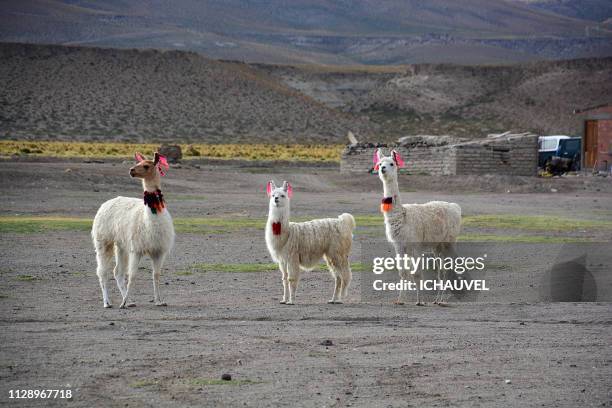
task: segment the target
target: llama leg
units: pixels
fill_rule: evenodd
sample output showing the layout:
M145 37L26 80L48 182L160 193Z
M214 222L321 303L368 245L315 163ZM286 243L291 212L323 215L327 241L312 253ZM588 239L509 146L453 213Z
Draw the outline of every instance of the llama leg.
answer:
M115 253L116 265L114 271L114 276L118 287L123 298L126 292L126 273L128 265L128 253L123 249L117 246L114 247Z
M342 281L342 280L339 273L337 272L333 272L334 278L334 291L331 300L328 301L329 304L340 304L342 303L341 299Z
M436 292L436 295L434 299L433 304L438 304L441 302L440 299L441 296L440 296L442 289L438 289ZM437 269L437 281L440 282L441 278L441 270L439 269Z
M330 273L334 280L334 289L332 297L328 302L330 304L336 304L342 303L341 300L342 280L337 263L333 260L329 258L325 257L326 262Z
M342 279L342 283L341 300L345 301L348 292L348 288L351 282L352 278L352 272L350 268L350 264L348 258L344 261L341 267L340 271Z
M103 306L107 309L112 307L108 293L108 289L107 285L110 277L110 273L112 258L112 246L104 245L103 243L95 242L96 250L97 268L96 272L100 283L103 299Z
M400 290L398 295L398 299L393 303L400 305L404 305L406 298L406 291ZM411 277L409 272L403 269L399 269L399 276L402 281L407 280ZM396 248L396 253L403 257L407 252L407 247L398 245Z
M167 306L167 304L161 300L160 294L160 290L159 286L162 267L164 259L164 255L157 255L152 257L152 274L153 280L154 298L154 302L156 306Z
M123 308L135 306L134 303L127 304L128 300L129 294L134 282L136 275L140 259L140 255L132 252L129 254L128 269L128 279L126 291L121 304L119 308Z
M287 302L287 298L289 290L288 280L287 265L285 262L281 261L280 263L279 261L279 268L281 271L282 276L283 294L282 300L278 303L282 304L286 304Z
M444 244L441 256L443 258L448 257L455 258L457 257L456 246L456 242L450 242ZM447 294L445 290L443 290L440 297L439 304L444 305L447 299ZM442 281L446 281L449 272L446 268L442 268ZM451 280L455 272L451 270Z
M296 260L289 260L287 264L288 280L289 291L289 295L286 305L293 305L295 298L298 284L300 275L300 271L299 262Z
M416 285L416 301L415 305L420 306L424 306L425 304L420 301L419 291L419 287L422 279L422 274L421 270L416 270L412 275L413 281ZM421 251L419 247L414 247L411 252L413 258L416 256L420 256Z

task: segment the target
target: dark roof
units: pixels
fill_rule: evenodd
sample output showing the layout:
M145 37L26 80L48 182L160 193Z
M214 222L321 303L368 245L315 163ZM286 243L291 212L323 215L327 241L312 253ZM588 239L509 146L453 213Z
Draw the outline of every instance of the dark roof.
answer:
M599 105L588 107L580 109L574 109L573 114L578 114L601 108L605 107L612 106L612 104L610 103L605 103Z

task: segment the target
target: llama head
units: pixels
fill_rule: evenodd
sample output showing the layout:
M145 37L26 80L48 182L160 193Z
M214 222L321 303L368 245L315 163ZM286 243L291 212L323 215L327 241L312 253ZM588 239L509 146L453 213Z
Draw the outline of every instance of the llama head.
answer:
M130 176L132 177L144 179L154 179L158 177L158 171L161 176L165 175L164 170L168 170L169 166L165 157L156 152L154 154L154 160L148 160L145 156L140 153L136 152L134 156L137 164L130 169Z
M270 199L270 208L280 208L289 207L289 203L292 196L292 186L286 180L281 187L277 187L273 181L269 181L266 188L267 194Z
M397 179L398 169L404 166L404 162L400 155L396 150L392 150L391 156L384 156L380 149L376 149L374 153L373 164L374 162L374 170L378 171L379 178L383 181L391 181Z

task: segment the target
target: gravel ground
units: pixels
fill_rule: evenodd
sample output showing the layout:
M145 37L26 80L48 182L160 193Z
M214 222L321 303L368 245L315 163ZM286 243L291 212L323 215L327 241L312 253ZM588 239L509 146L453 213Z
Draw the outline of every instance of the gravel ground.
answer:
M313 406L405 407L410 406L610 406L612 369L612 305L608 303L525 303L503 295L494 302L454 303L444 308L361 301L361 273L354 273L354 286L345 305L327 305L332 280L323 272L303 273L296 307L279 305L280 281L278 272L239 273L221 272L180 273L195 263L238 263L269 262L261 231L232 231L219 234L180 234L161 281L167 308L153 307L149 265L143 261L133 297L138 306L127 310L103 309L95 269L95 260L88 231L56 231L32 234L3 233L0 237L0 308L2 312L0 342L0 405L41 406ZM293 216L333 216L348 210L356 214L375 214L381 185L374 176L346 177L329 168L243 169L226 166L172 169L163 183L173 217L240 216L265 217L268 205L262 189L269 178L294 182ZM127 164L113 164L0 162L0 180L4 197L1 215L56 215L92 218L101 202L118 194L140 196L139 186L127 176ZM458 201L466 214L507 214L570 215L582 219L612 219L612 195L607 184L585 190L561 180L559 193L506 194L478 191L435 192L437 184L405 186L404 202L421 202L433 199ZM8 389L60 388L73 390L73 400L29 400L18 403L8 398ZM599 231L567 231L566 235L610 240L609 230ZM236 381L219 385L215 382L226 372ZM119 291L111 284L113 302L119 304ZM358 260L362 248L357 244L352 258Z

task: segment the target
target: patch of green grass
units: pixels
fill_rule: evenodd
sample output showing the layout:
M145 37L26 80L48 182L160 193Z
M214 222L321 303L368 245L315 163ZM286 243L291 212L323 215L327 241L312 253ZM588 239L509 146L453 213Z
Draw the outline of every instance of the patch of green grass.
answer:
M72 272L71 275L77 277L85 277L89 275L85 272Z
M199 218L193 217L195 218L177 218L173 220L176 232L179 233L201 233L205 234L224 233L247 229L263 229L266 223L266 219L258 218L237 217L231 218Z
M0 233L43 233L51 231L90 231L92 224L92 219L54 216L43 217L25 216L0 216ZM265 228L266 218L238 217L194 217L192 218L174 218L173 222L177 233L218 234L229 233L244 230L261 230ZM357 225L361 227L382 226L384 221L382 215L363 215L355 217ZM295 219L296 222L306 221L315 217L300 217Z
M499 242L522 243L565 243L588 242L592 242L592 240L587 238L551 236L531 235L503 235L487 234L470 233L466 234L463 234L459 236L458 240L464 242Z
M229 380L214 379L202 378L194 378L189 381L189 384L195 386L199 386L222 385L231 385L236 386L252 384L258 384L262 381L256 381L247 379L243 380L233 380L235 379Z
M530 230L539 231L569 231L595 229L612 229L612 221L592 220L581 220L555 216L541 216L519 215L500 214L500 215L489 214L487 215L464 216L462 222L463 226L481 228L510 229Z
M184 270L182 271L177 271L175 274L179 276L188 276L193 274L193 272L191 271Z
M206 197L201 195L168 195L163 198L168 201L202 201L206 199Z
M210 263L196 263L191 266L192 270L195 270L199 272L232 272L237 273L260 272L264 272L277 270L278 266L274 263L250 263L232 264Z
M329 357L329 354L324 352L319 352L311 351L307 353L308 357L318 358L321 357Z
M197 263L192 265L190 271L185 271L177 272L177 274L189 274L193 271L204 272L224 272L239 273L262 272L274 271L278 270L278 265L274 263L248 263L232 264L210 263ZM360 272L364 270L363 264L359 263L351 263L351 270L354 272ZM320 268L323 270L328 270L327 265L321 263Z
M143 388L145 387L159 385L159 381L155 380L151 380L145 379L144 380L140 380L132 383L131 382L130 387L135 388Z
M86 231L91 230L92 220L82 218L60 217L31 217L9 216L0 216L0 233L43 233L51 231Z
M21 274L16 277L17 280L20 281L28 282L32 281L36 281L43 280L39 277L38 277L26 274Z
M0 294L0 299L8 299L9 297L9 296L4 294Z

